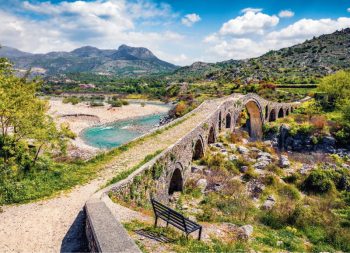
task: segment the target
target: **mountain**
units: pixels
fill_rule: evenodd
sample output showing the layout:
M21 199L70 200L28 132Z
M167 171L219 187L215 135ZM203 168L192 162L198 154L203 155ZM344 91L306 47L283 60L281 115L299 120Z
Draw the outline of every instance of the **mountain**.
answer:
M320 36L291 47L281 49L275 51L273 50L259 57L245 60L233 60L211 64L207 63L195 63L190 66L180 68L173 73L172 78L201 79L235 81L240 81L244 83L264 81L270 81L278 83L310 83L317 82L317 79L341 69L346 69L350 68L350 28L334 32L335 33Z
M16 49L4 46L0 50L0 57L7 57L14 63L16 68L20 70L26 70L31 68L33 72L43 73L47 76L68 73L90 72L100 74L122 76L126 76L145 75L158 73L171 72L177 69L178 67L170 63L158 59L151 51L146 48L140 47L131 47L126 45L122 45L116 50L102 50L95 47L87 46L76 49L70 52L52 52L45 54L32 54L23 52Z

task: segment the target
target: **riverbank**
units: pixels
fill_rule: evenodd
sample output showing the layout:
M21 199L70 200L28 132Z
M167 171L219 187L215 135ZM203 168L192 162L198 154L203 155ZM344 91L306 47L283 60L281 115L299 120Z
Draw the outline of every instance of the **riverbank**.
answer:
M72 140L69 149L69 154L73 157L86 159L98 153L102 149L90 146L84 142L81 134L84 129L98 125L103 125L123 120L127 120L155 114L165 113L170 109L162 103L149 102L151 103L146 102L144 106L140 104L145 101L134 101L127 105L120 107L116 107L112 108L108 103L103 106L93 107L86 103L80 103L75 105L62 103L62 99L50 99L49 102L50 107L48 112L54 119L58 125L64 123L68 124L70 128L77 136L74 140Z

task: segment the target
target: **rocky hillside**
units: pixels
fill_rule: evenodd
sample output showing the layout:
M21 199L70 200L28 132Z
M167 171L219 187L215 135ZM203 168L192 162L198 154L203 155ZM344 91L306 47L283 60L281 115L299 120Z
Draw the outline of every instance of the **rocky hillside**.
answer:
M215 64L195 63L193 65L176 70L173 77L186 77L190 79L222 79L232 81L240 80L245 83L250 82L263 81L271 81L279 83L316 83L318 78L340 69L346 69L350 67L350 28L334 32L335 33L320 36L291 47L285 48L275 51L270 51L260 57L237 61L232 60Z
M32 67L32 71L48 76L57 74L83 72L90 72L98 74L123 76L140 75L168 72L174 71L178 67L174 65L159 59L148 49L140 47L130 47L126 45L122 45L116 50L103 50L89 46L79 48L69 52L52 52L45 54L33 54L22 52L16 49L8 47L2 47L0 50L0 57L6 57L15 63L15 67L20 70L26 70Z

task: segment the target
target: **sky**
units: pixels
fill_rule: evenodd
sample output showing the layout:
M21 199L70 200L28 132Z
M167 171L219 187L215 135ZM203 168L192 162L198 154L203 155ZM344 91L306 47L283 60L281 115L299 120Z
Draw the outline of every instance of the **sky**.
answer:
M33 53L44 53L52 51L70 51L79 47L89 45L104 49L116 49L122 44L148 48L159 58L178 65L188 65L196 61L215 62L231 59L243 59L260 56L270 50L274 50L293 45L323 34L330 33L350 26L350 0L160 0L100 0L78 1L74 0L66 1L53 0L49 1L31 0L26 1L12 0L0 0L0 44Z

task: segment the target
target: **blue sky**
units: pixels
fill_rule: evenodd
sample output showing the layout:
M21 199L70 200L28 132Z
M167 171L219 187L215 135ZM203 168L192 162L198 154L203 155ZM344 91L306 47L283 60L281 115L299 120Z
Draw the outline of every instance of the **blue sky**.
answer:
M231 59L242 59L258 56L272 49L277 49L295 44L325 33L330 33L343 28L350 27L350 0L266 0L166 0L162 1L152 0L126 0L48 1L30 0L26 1L12 0L0 0L0 44L17 48L24 51L40 53L51 51L69 51L81 46L88 45L104 48L116 48L122 44L147 47L151 50L160 58L179 65L186 65L198 61L214 62Z

